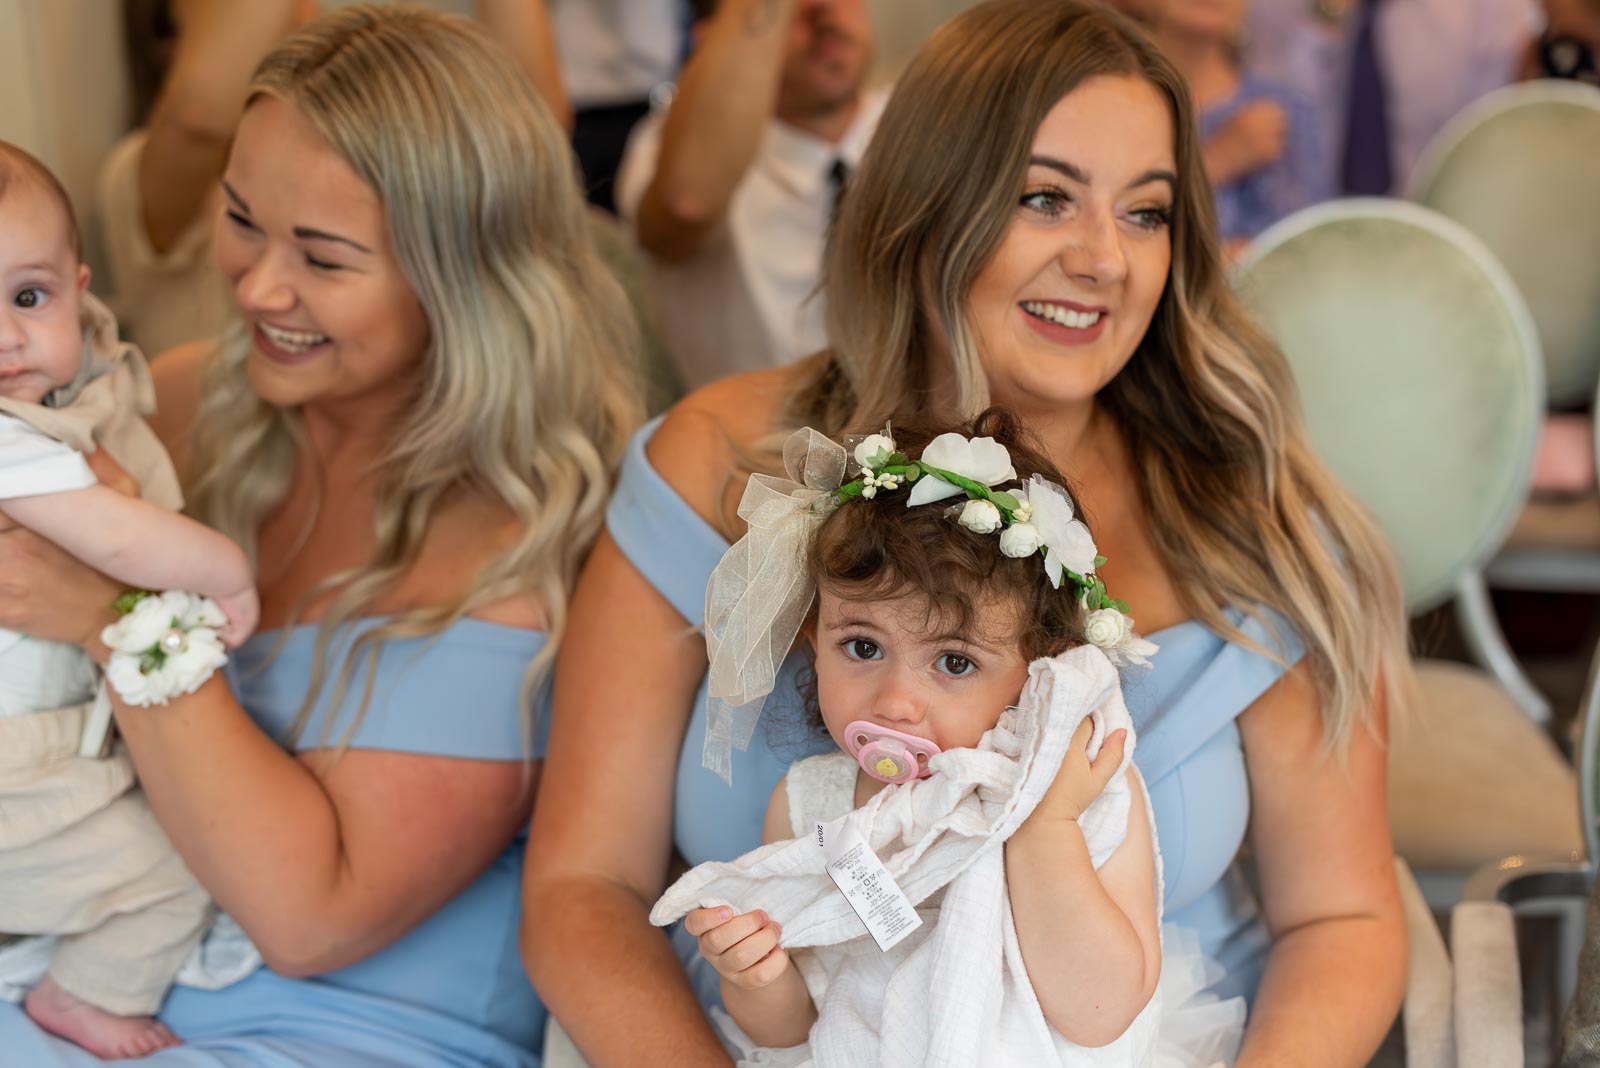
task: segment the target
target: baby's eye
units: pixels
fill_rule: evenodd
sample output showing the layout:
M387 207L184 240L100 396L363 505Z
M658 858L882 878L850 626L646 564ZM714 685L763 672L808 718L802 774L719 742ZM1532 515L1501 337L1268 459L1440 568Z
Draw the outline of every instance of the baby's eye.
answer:
M977 665L969 658L959 654L947 653L941 655L937 661L938 671L953 677L964 677L976 671Z
M15 306L26 309L33 309L42 305L46 298L45 292L38 287L26 287L18 292L14 298Z
M866 639L847 639L843 644L846 655L855 660L874 660L880 658L881 652L876 643Z

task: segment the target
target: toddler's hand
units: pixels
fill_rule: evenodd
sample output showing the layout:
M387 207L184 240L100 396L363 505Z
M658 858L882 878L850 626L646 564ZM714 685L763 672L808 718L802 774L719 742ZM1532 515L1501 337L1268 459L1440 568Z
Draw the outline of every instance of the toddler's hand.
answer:
M1101 793L1121 765L1127 734L1125 730L1114 731L1105 740L1092 764L1087 755L1087 748L1093 729L1092 721L1086 716L1076 731L1054 780L1030 818L1039 817L1056 820L1077 820Z
M752 990L763 988L778 980L791 966L789 955L778 944L782 927L761 910L735 915L730 907L692 909L685 918L685 926L689 933L697 938L701 954L725 980L741 988Z
M259 620L259 603L257 591L252 585L242 590L216 599L219 607L229 621L219 631L219 637L230 650L237 648L253 633Z

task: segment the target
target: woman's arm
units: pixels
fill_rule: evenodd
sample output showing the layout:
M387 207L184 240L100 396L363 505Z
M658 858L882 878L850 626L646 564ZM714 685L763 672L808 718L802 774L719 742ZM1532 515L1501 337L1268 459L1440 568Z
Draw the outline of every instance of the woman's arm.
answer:
M570 135L574 125L573 113L564 87L556 42L545 0L475 0L477 17L498 41L510 50L564 130Z
M1132 793L1126 838L1097 871L1077 819L1101 792L1121 762L1124 745L1113 736L1091 766L1085 753L1090 725L1086 719L1043 802L1005 845L1006 879L1019 945L1041 1008L1052 1027L1070 1041L1090 1047L1105 1046L1122 1035L1150 1000L1159 977L1161 959L1155 883L1154 850L1143 793L1131 766L1128 771Z
M137 165L145 233L156 252L164 252L194 224L220 178L234 129L242 113L250 78L261 59L293 26L298 0L173 0L179 36L172 65L147 122L148 136Z
M692 255L723 220L733 195L756 157L776 107L787 39L799 8L797 0L721 0L681 75L676 95L664 121L660 153L654 174L639 206L637 228L641 245L667 262L678 262Z
M1394 874L1386 805L1385 708L1376 707L1373 730L1356 729L1343 762L1323 753L1320 707L1307 665L1300 665L1266 693L1239 718L1251 789L1251 841L1260 876L1264 917L1273 942L1237 1068L1297 1064L1307 1068L1366 1065L1394 1021L1401 1002L1406 966L1404 921Z
M531 790L524 791L523 766L517 761L490 761L351 749L336 760L328 749L290 755L248 717L219 677L196 693L153 711L116 706L117 722L158 820L196 877L254 941L270 968L289 977L320 974L360 961L394 942L464 889L506 848L529 812Z
M728 1065L665 935L648 924L648 910L663 890L670 855L674 778L692 701L707 663L703 640L623 556L607 533L602 535L579 580L557 665L552 729L547 752L546 776L529 837L521 944L524 961L538 992L594 1068L633 1066L647 1049L654 1067Z
M282 750L251 721L219 678L194 693L153 711L117 707L119 725L159 821L201 883L244 928L273 968L290 976L324 972L357 961L392 942L467 885L505 848L526 816L530 802L520 762L479 761L353 749L335 764L324 750L295 756ZM93 655L103 652L95 636L115 616L109 605L118 587L26 529L0 530L0 625L40 637L83 644Z
M693 701L708 665L703 639L625 557L608 534L602 534L578 581L557 666L551 731L541 792L529 838L521 945L524 961L540 994L594 1068L631 1068L647 1050L653 1067L728 1065L665 935L648 923L648 910L663 891L670 857L675 776ZM716 525L735 465L734 442L749 443L770 429L771 414L788 389L789 371L774 371L723 380L684 399L656 431L648 447L649 462L701 516Z

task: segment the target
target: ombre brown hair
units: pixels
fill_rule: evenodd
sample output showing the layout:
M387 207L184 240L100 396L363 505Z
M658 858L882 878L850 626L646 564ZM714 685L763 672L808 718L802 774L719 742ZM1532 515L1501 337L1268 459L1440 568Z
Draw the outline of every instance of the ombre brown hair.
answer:
M1219 263L1211 190L1203 171L1188 92L1179 73L1127 17L1085 0L988 0L941 26L902 75L836 221L825 268L830 349L804 364L779 428L808 425L834 436L925 416L931 405L953 404L955 419L978 412L990 402L983 364L967 320L970 289L1013 223L1036 133L1051 108L1086 80L1101 76L1136 77L1155 87L1173 117L1177 188L1171 216L1171 270L1148 331L1125 368L1098 395L1130 449L1153 539L1187 612L1221 634L1253 646L1224 612L1231 607L1270 622L1266 609L1282 615L1305 644L1321 700L1326 740L1337 749L1366 718L1381 687L1391 710L1403 707L1411 679L1397 573L1379 531L1311 453L1288 363L1236 302Z

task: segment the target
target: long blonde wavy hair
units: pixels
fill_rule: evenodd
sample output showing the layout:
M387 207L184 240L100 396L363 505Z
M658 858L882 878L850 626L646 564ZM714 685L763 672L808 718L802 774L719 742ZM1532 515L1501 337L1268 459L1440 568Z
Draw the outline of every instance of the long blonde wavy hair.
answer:
M396 427L390 452L374 473L376 551L368 561L326 578L295 606L296 617L314 597L326 597L309 688L290 733L298 739L329 673L330 650L340 627L363 616L416 564L432 519L449 500L469 493L505 506L520 523L517 538L481 567L466 590L452 602L404 610L361 634L344 655L329 707L338 709L358 664L365 664L365 695L343 738L355 730L372 696L378 652L387 640L434 635L481 606L513 595L534 594L543 606L549 640L524 678L525 740L532 736L528 708L555 655L577 569L601 526L605 501L628 434L641 417L632 364L640 344L620 286L597 258L572 156L560 128L515 63L468 21L412 9L359 5L316 19L273 50L255 73L250 98L274 97L293 105L380 198L398 263L425 312L430 334L416 397ZM252 392L245 373L249 337L235 329L208 370L192 441L191 512L256 554L261 523L283 502L306 444L298 411L270 406Z
M1178 190L1171 221L1172 268L1151 324L1130 362L1096 399L1115 419L1131 450L1154 540L1187 611L1215 630L1251 645L1223 613L1228 606L1261 616L1258 605L1282 613L1306 645L1322 701L1325 740L1337 751L1365 719L1381 686L1392 711L1404 709L1411 687L1405 616L1392 557L1376 527L1312 454L1291 373L1281 353L1239 306L1221 270L1209 182L1204 175L1189 96L1181 75L1127 18L1085 0L990 0L952 19L928 41L902 76L842 206L825 264L830 350L809 361L783 415L783 425L812 425L835 435L909 417L953 384L958 417L969 418L989 403L983 364L967 322L968 293L1012 223L1037 129L1053 106L1082 82L1101 74L1140 77L1163 94L1174 120Z

